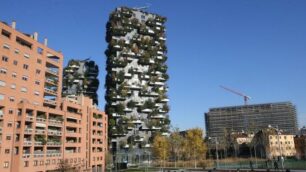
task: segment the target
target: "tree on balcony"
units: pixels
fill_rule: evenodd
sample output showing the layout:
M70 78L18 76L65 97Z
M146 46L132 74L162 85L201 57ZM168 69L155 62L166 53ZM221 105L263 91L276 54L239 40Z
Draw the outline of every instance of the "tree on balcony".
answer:
M35 135L34 140L37 142L42 142L42 143L44 146L47 142L46 137L43 135Z
M169 112L170 109L168 105L166 104L164 104L162 108L163 111L168 112Z
M136 104L136 102L135 102L131 100L131 102L130 100L127 104L127 107L132 109L135 108Z
M120 104L116 105L115 109L116 113L118 113L120 115L124 115L124 111L125 107L121 102Z
M126 82L124 82L119 86L118 90L118 94L122 97L126 97L128 95L129 89L127 86L128 86Z

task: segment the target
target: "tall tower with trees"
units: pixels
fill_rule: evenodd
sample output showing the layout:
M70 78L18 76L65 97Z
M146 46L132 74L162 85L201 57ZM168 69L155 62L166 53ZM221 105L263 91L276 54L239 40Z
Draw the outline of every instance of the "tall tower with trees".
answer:
M156 14L146 12L139 9L133 9L125 7L120 7L111 13L107 25L107 33L106 40L108 43L108 47L105 53L107 57L107 63L106 67L107 73L105 86L106 90L106 94L105 98L107 103L105 109L110 118L109 123L109 130L110 146L117 156L120 154L121 158L116 158L125 161L129 161L134 158L129 158L118 153L127 150L135 152L139 155L136 159L141 157L140 154L147 152L152 145L154 134L159 133L162 135L168 135L170 121L168 115L169 110L167 93L168 89L167 82L168 78L166 60L167 62L167 52L164 23L166 22L166 18Z

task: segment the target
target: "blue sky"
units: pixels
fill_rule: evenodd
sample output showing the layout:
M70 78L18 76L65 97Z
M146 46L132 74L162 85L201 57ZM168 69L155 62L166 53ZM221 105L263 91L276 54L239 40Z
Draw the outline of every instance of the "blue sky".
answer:
M243 98L221 89L218 85L224 85L241 91L252 97L250 103L259 103L283 101L292 101L297 107L299 126L306 125L306 4L305 0L272 0L266 1L234 0L230 1L226 0L182 0L178 1L168 0L92 0L88 1L80 0L49 0L45 1L37 0L1 0L0 11L0 20L8 22L16 19L18 30L29 33L39 32L39 38L48 37L50 47L63 52L66 64L69 59L74 58L84 59L90 57L98 63L101 71L99 76L101 83L99 91L99 106L104 109L104 99L105 57L104 52L106 48L105 35L105 26L108 19L108 14L118 6L140 7L150 3L149 11L168 17L167 28L168 62L170 78L169 83L169 93L171 110L170 115L173 125L185 129L193 127L199 127L204 128L204 113L211 107L238 105L243 104Z

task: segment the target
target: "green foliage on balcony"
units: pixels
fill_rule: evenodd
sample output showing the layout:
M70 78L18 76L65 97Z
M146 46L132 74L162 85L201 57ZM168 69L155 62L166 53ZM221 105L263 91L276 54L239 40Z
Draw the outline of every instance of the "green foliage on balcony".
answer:
M159 121L161 120L156 119L152 119L146 122L146 126L149 128L156 127L161 127L164 125Z
M164 104L162 108L163 111L168 112L169 112L170 109L168 105L166 104Z
M118 88L118 95L122 97L126 97L129 93L130 89L128 88L127 87L127 83L123 82Z
M117 58L113 60L111 65L114 67L118 67L122 68L126 67L128 63L127 59L121 58Z
M135 102L131 100L127 103L127 107L132 109L136 107L136 102Z
M42 113L38 111L37 114L37 118L41 118L46 119L46 113Z
M164 120L164 124L167 125L168 125L172 122L171 121L169 118L165 118Z
M112 28L110 31L110 35L115 36L125 36L127 34L127 30L126 32L123 28Z
M49 136L48 137L47 142L50 142L61 143L61 137Z
M156 15L155 20L159 22L164 23L168 20L166 19L168 18L160 16L157 16Z
M127 132L126 126L125 128L123 125L116 125L116 126L111 128L111 133L114 134L121 135L125 135Z
M116 121L114 119L110 118L108 121L109 126L107 127L110 128L114 128L112 127L116 125Z
M44 135L35 135L34 140L37 142L42 142L43 146L44 145L47 143L46 136Z
M126 113L124 112L125 106L121 103L115 106L115 112L120 115L124 115Z
M63 122L62 121L64 120L62 116L57 116L59 115L55 116L49 116L49 120L54 120Z
M155 107L155 103L150 99L146 101L145 102L142 107L142 109L152 109L152 111Z
M100 114L93 113L93 117L96 119L102 119L102 115Z

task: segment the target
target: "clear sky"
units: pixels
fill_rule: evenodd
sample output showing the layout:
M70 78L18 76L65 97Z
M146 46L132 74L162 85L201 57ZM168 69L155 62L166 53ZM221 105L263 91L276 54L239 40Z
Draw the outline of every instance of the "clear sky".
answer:
M243 104L243 99L220 88L221 84L241 91L252 97L250 103L261 103L283 101L292 101L297 107L298 117L300 126L306 125L306 0L271 0L267 1L243 0L176 0L87 0L1 0L0 9L0 20L8 22L16 19L18 30L29 33L39 32L40 41L44 37L48 37L50 47L63 52L66 64L69 59L74 58L84 59L89 57L97 62L100 68L100 86L99 93L100 109L104 108L104 102L105 57L104 52L107 45L105 41L105 26L110 12L118 6L140 7L150 3L149 12L158 13L168 18L167 27L168 62L170 78L169 83L169 93L171 110L170 115L173 125L185 129L193 127L199 127L204 128L204 113L211 107L238 105Z

